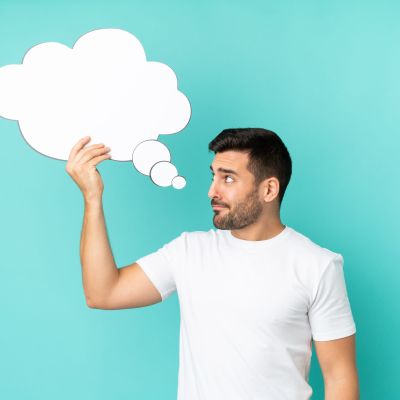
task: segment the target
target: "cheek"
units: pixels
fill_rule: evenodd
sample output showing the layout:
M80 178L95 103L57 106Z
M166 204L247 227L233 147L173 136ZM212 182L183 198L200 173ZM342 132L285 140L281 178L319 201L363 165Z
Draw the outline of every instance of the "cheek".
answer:
M227 188L224 190L223 197L224 201L230 206L228 207L232 207L237 203L241 201L242 193L244 193L239 190L241 189L236 187L234 188Z

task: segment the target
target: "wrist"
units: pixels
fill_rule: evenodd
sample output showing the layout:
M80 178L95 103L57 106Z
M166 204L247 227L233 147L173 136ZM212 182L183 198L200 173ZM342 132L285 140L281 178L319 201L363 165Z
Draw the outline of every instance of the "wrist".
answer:
M85 207L92 208L97 208L102 206L102 196L97 194L95 195L86 194L85 196L84 194L84 201Z

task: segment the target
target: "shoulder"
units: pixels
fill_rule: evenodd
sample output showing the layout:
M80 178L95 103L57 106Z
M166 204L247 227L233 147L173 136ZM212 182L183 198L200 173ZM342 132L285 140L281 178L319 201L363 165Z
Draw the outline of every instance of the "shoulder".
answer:
M326 271L331 271L335 274L340 271L340 267L343 266L343 258L341 254L320 245L305 235L293 230L292 231L290 237L290 245L288 249L288 256L292 266L296 270L296 274L302 281L308 289L310 301L314 298L319 283Z
M168 248L181 256L190 257L198 257L202 256L205 252L209 252L217 246L216 242L217 238L217 233L211 229L207 231L184 231L177 237L167 245Z
M325 266L333 260L338 258L341 259L342 255L318 244L313 240L307 236L291 228L290 243L290 251L298 257L308 261L309 262L314 262L321 266Z

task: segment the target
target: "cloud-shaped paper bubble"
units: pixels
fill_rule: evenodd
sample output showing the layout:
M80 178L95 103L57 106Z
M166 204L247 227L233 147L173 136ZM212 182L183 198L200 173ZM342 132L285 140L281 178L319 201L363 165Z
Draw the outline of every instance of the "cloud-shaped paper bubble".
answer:
M22 64L3 66L0 70L0 116L18 121L22 135L32 148L42 154L56 159L67 160L72 146L83 136L91 135L91 143L104 143L111 148L111 159L118 161L131 161L138 171L151 177L152 181L159 186L172 186L178 189L183 188L186 182L171 162L169 149L157 140L160 134L173 134L183 130L190 120L191 110L190 103L184 94L178 90L176 74L164 63L147 61L143 47L137 38L129 32L119 29L99 29L87 33L79 38L72 49L60 43L48 42L34 46L26 53Z

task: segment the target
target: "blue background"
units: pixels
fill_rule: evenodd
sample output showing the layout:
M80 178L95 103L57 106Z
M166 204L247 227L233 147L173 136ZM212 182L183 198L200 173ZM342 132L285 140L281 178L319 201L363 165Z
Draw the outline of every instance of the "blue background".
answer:
M19 63L28 49L41 42L56 41L71 46L82 34L97 28L122 28L134 34L143 44L148 60L166 63L177 73L179 88L191 101L192 117L188 126L178 134L159 138L171 149L172 160L187 181L185 189L159 188L127 162L104 161L99 167L105 184L104 205L108 233L117 264L120 268L153 251L185 231L213 229L208 189L211 181L209 166L213 157L206 145L225 127L263 127L276 131L288 146L294 163L293 175L282 206L282 221L321 245L344 255L347 289L357 327L357 358L362 399L393 399L398 396L400 316L399 279L399 174L400 4L394 1L146 1L0 1L0 65ZM107 311L87 308L82 287L79 244L83 213L82 195L65 170L66 162L47 158L32 150L20 134L17 122L0 118L1 224L0 299L1 309L0 352L0 398L11 400L28 399L175 399L177 390L179 323L179 306L176 294L163 303L144 308ZM323 379L314 352L310 380L314 390L313 399L323 399Z

